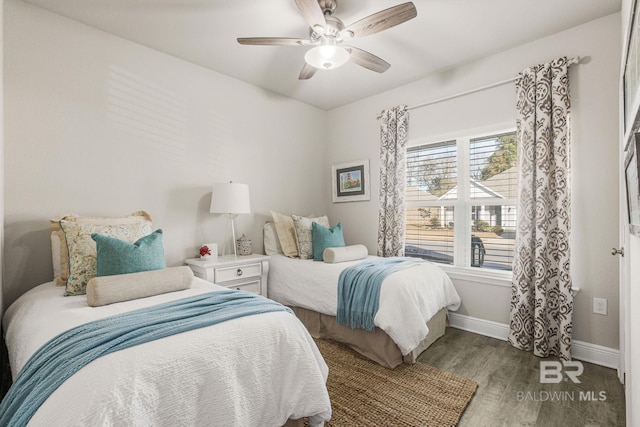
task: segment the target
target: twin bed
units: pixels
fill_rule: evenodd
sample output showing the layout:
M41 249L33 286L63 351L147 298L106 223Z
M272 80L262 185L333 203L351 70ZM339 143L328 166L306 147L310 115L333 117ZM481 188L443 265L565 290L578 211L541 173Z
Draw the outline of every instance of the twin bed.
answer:
M448 277L436 265L426 262L393 273L382 282L374 330L353 329L336 323L337 299L336 290L339 273L361 261L333 263L292 258L276 253L270 257L268 297L281 305L242 291L233 291L195 277L188 271L187 286L161 289L154 279L140 284L144 292L133 291L141 274L162 274L166 271L128 274L106 277L129 279L114 287L105 280L99 289L90 282L85 295L56 285L58 279L31 289L10 306L2 320L14 384L42 383L44 374L30 371L42 347L57 336L120 316L213 294L223 299L241 293L257 304L268 303L272 308L174 334L165 330L174 326L156 322L162 337L103 355L80 367L72 366L63 356L74 349L72 345L44 358L43 364L57 376L69 374L26 418L13 417L12 410L24 411L23 396L10 391L0 407L0 420L10 420L10 425L65 425L199 425L276 426L300 424L305 417L311 426L322 425L331 418L331 406L326 386L328 368L312 337L327 337L344 343L384 366L394 367L403 362L413 363L418 354L444 333L447 309L457 309L460 300ZM82 261L98 256L85 241L80 247ZM89 229L111 234L115 222L108 220L106 227L91 225ZM54 226L53 252L59 254L58 241L65 236ZM73 264L74 241L68 241L70 258L64 262ZM229 313L241 310L235 301L227 302ZM135 235L122 237L116 232L115 237L137 244ZM156 318L173 317L163 313L151 316ZM67 271L67 278L75 279L74 271ZM139 335L135 327L129 334ZM100 297L104 303L93 304Z
M195 277L188 266L166 268L162 243L162 230L153 231L151 216L141 211L122 217L83 217L69 215L50 221L54 280L37 286L20 296L5 312L2 324L14 383L0 405L0 425L17 426L84 426L105 425L202 426L206 425L263 426L301 425L304 418L312 426L320 426L331 417L331 405L326 386L328 368L314 341L300 321L285 307L261 296L242 291L234 291Z
M300 322L288 312L275 312L243 317L155 340L98 358L78 371L53 392L35 413L29 422L30 426L62 425L67 426L115 425L192 426L217 425L252 426L283 426L287 421L310 417L310 425L321 425L330 418L331 410L326 384L328 369L314 342ZM14 381L35 351L61 332L91 321L208 292L221 292L227 289L194 277L190 289L96 307L89 307L84 296L62 297L63 289L51 283L42 284L24 294L6 311L3 322Z
M363 355L386 367L393 368L402 363L415 363L417 356L445 332L448 310L458 310L460 299L447 275L434 263L422 262L409 268L394 272L383 281L380 291L379 308L374 320L375 330L371 331L350 327L336 322L338 304L337 288L340 272L363 261L359 260L336 263L329 263L289 258L281 254L273 254L270 259L268 297L292 308L298 317L314 337L331 339L346 344ZM374 260L378 257L369 256L366 260Z
M342 343L383 366L393 368L402 363L415 363L418 355L445 333L448 310L457 310L462 302L447 274L435 264L427 261L415 260L417 265L393 272L380 285L379 308L374 320L375 330L368 330L351 327L337 321L338 301L338 282L342 272L364 261L382 260L383 258L368 255L367 249L362 245L345 246L341 223L330 228L327 216L311 217L290 216L272 211L273 222L267 222L263 227L265 251L270 257L268 297L290 307L314 337L331 339Z

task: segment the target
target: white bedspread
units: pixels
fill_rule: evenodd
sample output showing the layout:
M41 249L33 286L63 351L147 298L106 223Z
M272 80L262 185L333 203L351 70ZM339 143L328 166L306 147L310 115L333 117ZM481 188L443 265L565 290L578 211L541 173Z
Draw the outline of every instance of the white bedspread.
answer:
M392 274L383 281L380 292L379 310L374 319L374 324L388 334L399 347L404 356L412 351L429 334L426 322L441 309L458 310L461 301L459 296L447 274L435 264L426 262L410 268L403 269ZM285 305L300 307L333 316L337 315L337 288L339 275L342 270L361 261L332 264L310 260L293 259L282 255L274 255L270 257L268 283L268 297Z
M288 313L281 312L248 316L161 339L102 357L86 366L59 387L31 418L30 426L62 425L67 426L281 426L290 418L295 419L310 416L313 424L321 424L330 418L331 410L326 384L328 369L314 342L298 319ZM14 378L33 353L55 335L80 324L120 313L222 288L195 277L191 289L99 307L88 307L85 296L63 297L64 288L47 283L34 288L18 299L5 313L3 324Z

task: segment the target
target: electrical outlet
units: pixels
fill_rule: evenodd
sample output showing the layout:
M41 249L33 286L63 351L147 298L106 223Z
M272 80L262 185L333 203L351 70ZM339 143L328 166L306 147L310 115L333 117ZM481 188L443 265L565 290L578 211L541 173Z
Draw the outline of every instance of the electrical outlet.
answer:
M607 315L607 300L602 298L593 298L593 313L604 315Z

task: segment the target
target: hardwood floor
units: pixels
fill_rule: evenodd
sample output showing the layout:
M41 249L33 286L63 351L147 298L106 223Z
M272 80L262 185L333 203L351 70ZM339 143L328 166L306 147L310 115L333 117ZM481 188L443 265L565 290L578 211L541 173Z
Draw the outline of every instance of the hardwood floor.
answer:
M475 381L479 384L476 394L464 413L459 426L463 427L532 426L548 427L559 426L625 426L625 400L623 387L619 381L616 370L584 362L584 372L577 378L581 383L575 383L568 377L559 383L540 383L540 361L557 361L557 358L541 359L530 353L513 348L507 342L448 327L445 335L419 356L419 361ZM552 380L556 375L546 376Z
M557 359L541 359L529 353L512 348L507 342L452 328L447 328L446 334L419 356L419 361L475 381L480 385L462 417L459 427L506 427L527 426L550 427L596 426L609 427L625 425L625 414L624 391L615 370L584 362L584 371L579 377L580 383L574 383L570 380L555 384L541 384L539 376L540 370L540 361ZM0 397L4 396L11 382L4 342L0 338Z

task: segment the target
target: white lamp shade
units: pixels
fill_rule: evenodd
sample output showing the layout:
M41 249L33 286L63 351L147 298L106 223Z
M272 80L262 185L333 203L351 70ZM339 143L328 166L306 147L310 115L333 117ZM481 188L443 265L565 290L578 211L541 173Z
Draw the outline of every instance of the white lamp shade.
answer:
M319 69L331 69L339 67L345 64L349 60L350 56L349 52L344 47L333 45L320 45L322 46L317 46L309 50L305 55L305 61L312 66Z
M231 183L217 183L213 185L210 209L210 213L233 214L246 214L251 212L250 205L249 188L247 184Z

